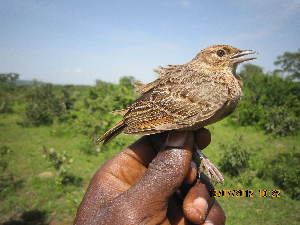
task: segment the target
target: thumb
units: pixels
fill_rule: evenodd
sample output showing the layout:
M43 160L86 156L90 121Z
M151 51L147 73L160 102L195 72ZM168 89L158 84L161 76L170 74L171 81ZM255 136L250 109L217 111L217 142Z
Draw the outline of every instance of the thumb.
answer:
M169 198L177 189L181 185L189 170L191 162L192 157L193 143L194 136L192 132L184 131L186 132L170 132L166 140L164 149L157 154L157 155L149 165L147 171L140 180L140 181L131 188L132 193L135 193L135 196L139 196L143 199L143 203L148 204L155 202L159 202L163 204L166 204Z

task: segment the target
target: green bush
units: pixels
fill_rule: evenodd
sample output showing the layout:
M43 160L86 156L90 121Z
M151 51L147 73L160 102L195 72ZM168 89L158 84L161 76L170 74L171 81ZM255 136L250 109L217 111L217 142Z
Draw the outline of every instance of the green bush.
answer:
M267 133L269 133L273 134L277 136L286 136L295 134L299 127L300 120L287 109L283 107L272 107L267 113L267 117L266 115L265 121L263 121L261 125Z
M3 145L1 146L0 147L0 200L2 200L8 196L10 192L13 192L22 187L23 181L16 178L12 172L8 170L8 169L10 162L12 152L8 146L4 145Z
M26 120L30 123L37 126L42 125L47 125L52 124L53 120L57 117L61 116L66 110L65 106L58 96L54 94L53 85L49 84L45 84L33 88L33 90L29 98L29 103L26 108L25 111Z
M222 144L220 147L224 149L224 152L219 164L220 164L220 169L224 172L232 176L236 176L243 172L247 167L248 167L249 163L250 154L247 149L240 144L239 143L236 143L227 145Z
M262 68L250 64L246 64L241 71L240 75L244 84L243 91L244 95L241 100L237 109L230 119L231 122L240 125L252 125L262 128L267 133L271 133L277 136L281 136L294 135L299 130L300 116L300 82L295 82L289 79L285 79L277 76L274 74L264 74Z
M0 113L9 113L13 112L12 105L13 107L13 101L11 97L7 94L0 94Z
M233 116L230 117L230 121L236 124L244 126L253 125L258 124L261 120L261 119L265 117L265 114L264 107L258 104L253 104L248 98L244 98L240 103Z
M56 180L57 184L68 185L80 186L82 182L83 179L70 173L70 166L73 162L73 159L67 155L65 151L63 152L58 152L56 151L52 148L48 149L44 146L43 145L44 158L46 158L50 163L53 168L57 171L58 175L57 179Z
M89 88L87 95L83 98L81 107L76 113L77 118L74 122L76 129L80 131L82 134L87 135L91 139L95 139L106 132L110 128L120 120L120 116L113 115L112 111L126 108L129 104L133 102L137 95L134 92L133 81L133 77L124 77L120 79L119 84L114 84L102 81L96 81L96 86Z
M11 154L11 150L5 145L1 145L3 146L0 146L0 168L1 174L7 169L9 160L8 156Z
M9 113L13 112L13 108L14 99L13 97L17 88L16 85L16 81L18 80L19 76L19 74L13 73L0 73L0 113Z
M262 170L259 175L266 178L271 178L274 182L277 185L285 191L289 195L294 199L300 200L300 166L299 168L300 162L300 153L282 153L278 155L277 154L276 158L267 163L267 167Z
M79 146L80 151L86 154L91 155L95 155L99 152L96 151L96 147L92 145L92 141L88 139L82 139L84 140L80 141Z

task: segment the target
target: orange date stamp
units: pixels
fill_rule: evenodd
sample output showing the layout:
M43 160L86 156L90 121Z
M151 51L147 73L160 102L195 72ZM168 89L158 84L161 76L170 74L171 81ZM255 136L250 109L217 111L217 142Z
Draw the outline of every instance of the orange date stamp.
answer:
M237 198L252 198L256 197L263 198L280 198L281 192L281 190L277 189L270 189L272 190L264 189L255 190L249 189L236 189L232 190L228 189L213 189L209 191L211 193L209 193L211 197L216 197Z

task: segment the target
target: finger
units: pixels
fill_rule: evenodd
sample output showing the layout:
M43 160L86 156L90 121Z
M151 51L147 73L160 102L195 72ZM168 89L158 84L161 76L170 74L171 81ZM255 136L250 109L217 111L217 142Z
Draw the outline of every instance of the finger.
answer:
M144 136L129 146L124 150L120 154L125 154L135 161L137 161L141 164L147 167L149 163L153 160L157 153L156 147L152 147L155 145L156 146L162 142L163 143L166 137L166 134L154 134L156 135Z
M167 213L167 217L169 220L171 224L182 224L182 221L184 221L184 216L182 210L182 203L176 194L175 194L169 199Z
M200 149L203 149L209 145L211 140L211 136L210 131L204 128L200 128L199 130L195 131L195 140L197 143L197 147L198 145ZM185 179L185 183L192 184L194 183L197 178L197 174L198 170L197 166L192 160L191 167Z
M192 222L197 224L201 224L205 221L206 217L208 214L209 210L213 204L214 203L214 199L210 197L207 185L205 180L201 179L201 181L198 180L196 184L190 189L184 200L183 205L183 211L186 218Z
M148 166L148 170L136 185L131 188L129 192L136 196L143 196L143 202L146 204L150 204L154 202L158 202L161 206L165 206L168 199L176 190L182 183L185 178L190 167L191 160L192 154L193 140L194 140L192 132L173 132L169 133L165 143L165 150L159 152L158 154Z
M116 188L121 192L126 190L136 183L146 171L149 164L156 155L157 154L156 150L153 146L153 143L159 144L166 138L166 134L159 134L157 135L151 135L151 142L150 140L150 136L145 136L141 138L127 148L116 155L104 164L99 171L100 175L105 177L106 183L108 183L107 177L112 177L114 181L108 185L108 189L117 189L113 188L120 183L125 184L123 189Z
M223 210L220 206L217 201L215 201L210 210L207 216L204 224L202 225L224 225L226 219L225 214Z
M195 140L197 143L200 149L204 149L205 148L210 144L211 140L211 135L208 129L204 128L201 128L195 132Z
M197 177L198 169L196 163L192 161L191 164L191 165L188 172L186 177L185 178L184 183L191 184L193 184L195 181Z

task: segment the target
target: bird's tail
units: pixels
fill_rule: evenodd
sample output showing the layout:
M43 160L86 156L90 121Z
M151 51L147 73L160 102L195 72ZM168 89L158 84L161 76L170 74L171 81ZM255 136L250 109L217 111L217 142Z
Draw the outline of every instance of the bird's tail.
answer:
M125 122L123 121L125 120L123 120L118 123L112 128L107 131L104 135L96 140L97 143L99 143L103 141L103 144L106 144L108 142L123 131L126 126Z

